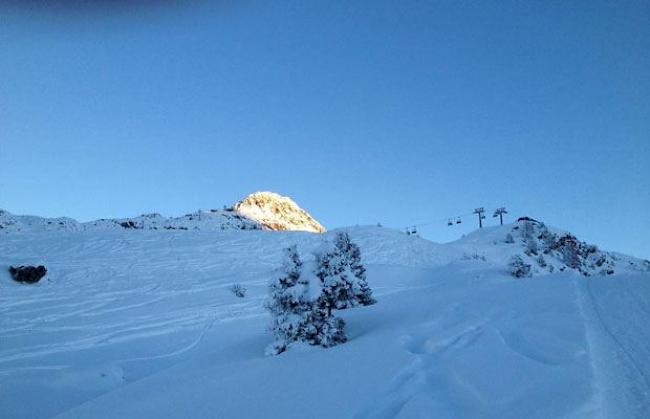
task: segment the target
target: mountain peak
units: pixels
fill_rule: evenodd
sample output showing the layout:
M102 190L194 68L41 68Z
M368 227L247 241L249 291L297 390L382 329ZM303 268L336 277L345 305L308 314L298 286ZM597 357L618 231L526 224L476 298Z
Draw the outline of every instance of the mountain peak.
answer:
M265 228L271 230L286 230L305 231L318 233L322 233L327 230L308 213L289 197L280 195L274 192L266 191L258 191L247 196L236 203L232 208L242 215L259 223Z

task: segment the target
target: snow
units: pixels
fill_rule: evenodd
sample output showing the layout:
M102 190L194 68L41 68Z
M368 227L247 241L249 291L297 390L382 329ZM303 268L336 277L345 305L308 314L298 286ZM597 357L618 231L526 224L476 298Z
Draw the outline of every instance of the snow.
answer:
M597 376L597 388L603 401L603 417L648 417L650 394L650 329L647 322L650 317L650 284L647 276L631 275L620 275L613 280L601 279L580 282L581 305L585 313L589 332L587 336L593 349L593 361L596 366Z
M62 231L138 229L151 230L197 230L210 231L233 230L252 230L256 229L319 232L326 232L325 228L308 213L297 205L291 198L271 192L257 192L247 196L229 208L204 210L200 210L177 217L165 217L157 213L143 214L137 217L114 219L103 219L81 223L68 217L48 218L26 215L15 215L0 209L0 233Z
M228 209L212 209L210 210L201 210L178 217L165 217L157 213L145 214L136 217L115 219L103 219L81 223L73 219L65 217L53 218L44 218L35 216L15 215L0 209L0 233L10 234L18 232L28 232L35 233L53 231L83 231L137 229L142 230L196 230L211 231L261 229L262 227L258 222Z
M507 245L503 240L513 225L484 229L450 244L439 244L385 228L357 227L317 234L298 232L181 230L81 229L16 231L0 236L0 418L172 418L195 417L244 418L276 417L281 418L549 418L650 418L650 275L641 261L619 255L615 275L585 277L569 270L515 280L507 271L507 260L524 249L519 242ZM264 349L273 340L266 328L270 317L263 307L269 281L280 273L283 248L295 243L306 261L339 231L346 231L361 248L369 282L378 304L336 312L346 321L347 343L328 349L298 345L278 356L264 356ZM21 285L9 279L8 264L46 264L49 274L36 285ZM235 297L230 288L236 282L248 289L245 298Z

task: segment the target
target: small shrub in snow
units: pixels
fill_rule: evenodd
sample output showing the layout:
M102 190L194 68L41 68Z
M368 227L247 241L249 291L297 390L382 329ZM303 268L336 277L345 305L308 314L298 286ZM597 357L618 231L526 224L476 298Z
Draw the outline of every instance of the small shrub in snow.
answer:
M557 239L557 235L551 232L543 224L540 233L538 237L542 244L542 252L545 254L549 254L554 245Z
M526 243L526 248L525 253L530 256L539 254L538 253L538 247L536 239L534 237L529 239L528 239Z
M601 275L611 275L615 273L614 268L614 262L610 259L606 253L594 253L589 259L589 263L588 267L592 270L596 270Z
M562 257L562 261L570 268L574 269L578 269L582 266L580 247L579 243L576 238L576 237L569 234L566 234L559 239L554 245L554 249L559 251Z
M465 260L474 260L487 261L486 257L483 255L479 255L479 254L475 252L476 253L470 254L464 253L462 257Z
M240 298L244 298L246 294L247 290L247 289L240 284L233 284L230 289L234 295Z
M512 257L509 265L511 274L516 278L529 277L531 276L531 265L525 263L519 254Z
M513 237L512 234L508 233L504 241L506 243L511 244L515 242Z

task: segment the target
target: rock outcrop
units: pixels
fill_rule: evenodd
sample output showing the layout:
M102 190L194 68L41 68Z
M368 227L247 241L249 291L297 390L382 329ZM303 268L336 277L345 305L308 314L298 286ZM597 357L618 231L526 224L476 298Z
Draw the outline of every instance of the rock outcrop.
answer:
M27 283L35 283L39 281L47 273L47 269L43 265L35 266L28 266L22 265L20 266L10 266L9 271L13 279L18 282Z
M261 224L264 229L273 230L282 230L305 231L317 233L322 233L327 230L308 213L297 205L291 198L271 192L255 192L242 199L233 206L234 211L249 219L253 220Z

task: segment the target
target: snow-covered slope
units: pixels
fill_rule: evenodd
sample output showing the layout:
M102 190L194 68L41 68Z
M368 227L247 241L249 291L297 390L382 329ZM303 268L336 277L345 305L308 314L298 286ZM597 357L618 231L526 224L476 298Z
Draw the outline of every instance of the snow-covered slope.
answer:
M134 229L157 230L161 229L168 230L199 230L210 231L233 230L258 230L262 228L260 224L240 214L228 209L213 209L209 210L201 210L178 217L164 217L157 213L147 214L132 218L116 219L107 219L94 221L81 224L85 230L102 229Z
M231 210L212 209L206 211L202 210L179 217L164 217L158 213L146 214L131 218L103 219L82 223L70 218L63 217L59 218L47 218L25 215L15 215L0 209L0 233L4 233L62 231L121 230L125 229L142 230L204 230L209 231L232 230L248 230L263 229L259 223Z
M295 243L306 260L338 231L315 235L304 232L177 230L160 229L94 228L83 231L27 231L0 237L0 417L15 418L174 418L197 417L240 418L519 418L523 417L624 418L650 418L650 325L650 277L642 262L629 258L616 261L615 274L585 277L576 269L537 270L538 278L513 279L507 268L512 255L526 255L529 246L517 234L517 224L481 230L450 244L439 244L381 227L344 228L361 247L377 305L340 312L347 324L348 343L333 348L295 347L275 358L262 355L271 338L265 327L269 318L263 307L268 281L279 273L282 248ZM9 264L38 264L46 264L49 274L35 286L13 283L6 271ZM247 289L245 298L237 298L229 288L237 282ZM548 253L546 258L559 267L559 255ZM515 243L504 242L510 232Z
M530 265L530 276L546 275L554 272L575 271L585 276L600 275L611 275L618 272L650 271L650 262L618 253L600 250L597 246L583 242L568 232L548 226L541 222L524 216L512 224L485 228L474 232L450 244L450 246L463 250L466 258L480 259L501 266L508 266L514 257L521 258L524 264Z
M256 192L239 201L232 208L201 210L178 217L165 217L158 213L146 214L131 218L105 219L82 223L70 218L48 218L26 215L15 215L0 209L0 233L59 231L116 230L125 229L148 230L205 230L210 231L233 230L287 230L306 231L318 233L324 232L325 228L289 198L270 192Z
M291 198L271 192L257 192L247 196L234 205L234 210L247 217L258 222L267 229L274 230L307 231L318 233L324 232L327 230L308 213L297 205Z
M83 229L82 225L75 220L67 217L51 218L45 218L36 216L24 215L15 215L0 209L0 233L29 232L62 231L74 231Z

